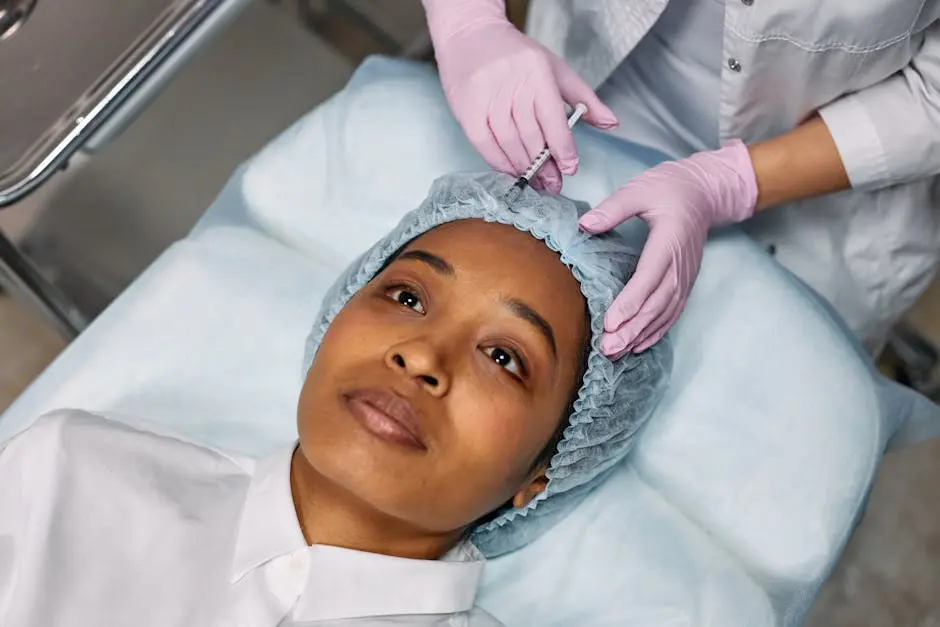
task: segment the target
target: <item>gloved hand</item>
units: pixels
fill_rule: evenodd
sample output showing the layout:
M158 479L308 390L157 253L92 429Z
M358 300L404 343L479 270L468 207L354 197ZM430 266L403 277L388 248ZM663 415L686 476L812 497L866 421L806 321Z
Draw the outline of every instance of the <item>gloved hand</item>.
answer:
M573 136L567 125L565 105L586 104L587 112L582 119L600 128L611 128L617 125L616 118L591 89L564 61L516 29L507 19L504 0L423 0L442 83L449 106L473 146L493 169L515 176L520 176L547 144L553 157L542 168L533 183L536 188L543 187L555 193L561 190L561 173L571 175L577 171L578 155Z
M699 271L706 238L710 227L740 222L753 215L758 195L757 182L747 147L736 139L717 151L698 153L686 159L659 164L629 182L581 218L579 225L588 233L599 233L610 229L632 217L639 217L649 224L650 232L633 276L608 310L605 317L605 333L601 343L602 353L615 360L630 351L642 352L660 340L680 315Z

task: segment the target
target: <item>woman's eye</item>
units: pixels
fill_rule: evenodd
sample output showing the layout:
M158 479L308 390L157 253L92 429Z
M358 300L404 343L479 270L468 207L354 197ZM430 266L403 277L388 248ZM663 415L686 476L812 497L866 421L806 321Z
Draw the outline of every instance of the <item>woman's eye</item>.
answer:
M405 288L393 288L389 294L391 298L400 304L421 314L425 313L424 307L419 297L413 292Z
M524 374L522 365L517 357L512 353L504 349L496 347L484 349L484 352L498 365L517 377L521 376Z

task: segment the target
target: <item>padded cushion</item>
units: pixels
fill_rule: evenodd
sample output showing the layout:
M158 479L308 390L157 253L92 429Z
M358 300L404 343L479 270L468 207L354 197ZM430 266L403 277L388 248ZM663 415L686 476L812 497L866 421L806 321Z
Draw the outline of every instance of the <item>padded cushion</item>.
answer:
M838 322L766 254L733 230L712 238L686 313L675 329L676 362L672 388L632 458L640 477L742 560L754 577L772 591L782 612L797 606L827 573L851 529L885 444L881 408L872 372ZM362 66L344 91L259 154L246 172L242 188L249 213L285 243L311 254L329 254L343 266L393 226L404 210L422 199L432 179L445 172L483 167L449 114L440 89L430 70L406 63L374 58ZM582 167L578 175L566 181L564 194L595 203L662 157L646 149L612 140L582 125L576 129ZM327 177L297 177L298 162L310 163L307 172L328 163ZM345 229L356 233L348 249L335 249ZM625 227L641 244L642 223Z
M673 332L676 356L672 387L627 464L579 509L537 543L489 564L479 603L510 625L769 625L797 623L846 542L874 472L887 434L872 373L830 313L745 237L731 230L712 239L686 313ZM189 239L172 247L80 337L0 420L0 440L24 427L42 412L64 406L118 412L161 423L218 446L259 456L294 437L298 371L304 340L324 290L347 262L388 230L424 196L432 179L443 172L483 168L450 118L434 76L426 67L374 58L359 69L348 87L271 143L235 177ZM660 157L581 128L577 133L583 171L566 183L565 193L594 203ZM626 227L640 246L644 229L639 222Z

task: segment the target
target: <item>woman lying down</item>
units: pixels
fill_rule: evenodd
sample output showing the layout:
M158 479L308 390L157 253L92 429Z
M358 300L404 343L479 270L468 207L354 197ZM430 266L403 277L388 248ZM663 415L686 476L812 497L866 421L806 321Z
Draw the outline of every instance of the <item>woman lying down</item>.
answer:
M597 353L604 312L634 267L634 258L616 235L588 236L577 230L578 208L569 200L528 190L510 209L498 198L510 181L500 174L449 176L436 181L427 200L347 271L327 295L308 342L306 377L298 404L299 441L260 461L244 459L170 435L128 426L73 409L49 414L5 445L0 456L0 626L15 627L362 625L495 625L500 623L473 604L485 559L522 547L562 517L624 457L661 392L672 357L666 343L614 363Z

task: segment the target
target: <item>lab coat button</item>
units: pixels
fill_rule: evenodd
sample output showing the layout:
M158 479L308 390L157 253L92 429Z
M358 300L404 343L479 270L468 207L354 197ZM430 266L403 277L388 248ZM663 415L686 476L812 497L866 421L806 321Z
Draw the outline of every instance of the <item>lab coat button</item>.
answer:
M754 2L754 0L741 0L742 4L743 4L746 6L752 6Z
M739 62L734 58L730 58L727 63L729 68L730 69L735 72L740 72L742 68Z

